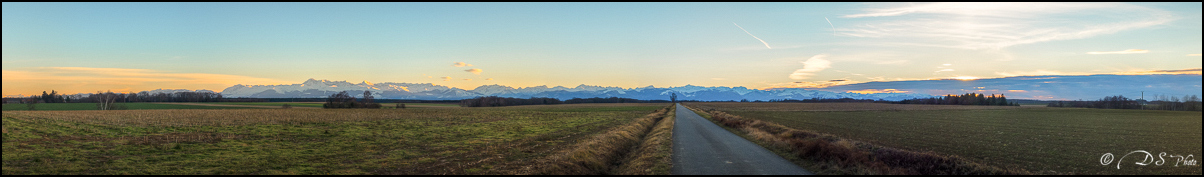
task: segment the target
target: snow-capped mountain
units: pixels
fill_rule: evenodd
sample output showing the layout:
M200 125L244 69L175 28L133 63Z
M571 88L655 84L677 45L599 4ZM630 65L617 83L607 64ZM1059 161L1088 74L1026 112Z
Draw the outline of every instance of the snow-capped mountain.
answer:
M932 96L921 94L886 93L867 94L844 93L796 88L762 90L750 89L743 87L708 87L689 85L677 87L658 88L653 86L629 88L594 86L582 84L572 88L561 86L550 87L540 86L518 88L500 85L485 85L469 90L454 88L426 83L373 83L365 81L358 83L310 79L300 84L282 85L237 85L224 89L221 93L224 97L235 98L239 97L260 98L322 98L345 90L356 98L365 91L370 91L375 98L382 99L462 99L483 96L493 96L523 98L536 97L547 97L565 100L574 98L619 97L648 100L667 100L671 94L678 94L678 99L685 100L720 101L737 100L803 99L818 98L845 98L899 100L913 98L926 98Z

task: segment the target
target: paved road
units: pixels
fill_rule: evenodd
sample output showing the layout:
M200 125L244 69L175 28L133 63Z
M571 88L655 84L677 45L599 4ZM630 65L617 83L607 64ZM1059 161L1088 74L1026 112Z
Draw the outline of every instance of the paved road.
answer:
M676 110L675 126L673 132L673 146L674 150L672 158L674 165L671 170L671 174L678 175L810 175L814 174L803 169L779 156L720 127L682 106L678 103Z

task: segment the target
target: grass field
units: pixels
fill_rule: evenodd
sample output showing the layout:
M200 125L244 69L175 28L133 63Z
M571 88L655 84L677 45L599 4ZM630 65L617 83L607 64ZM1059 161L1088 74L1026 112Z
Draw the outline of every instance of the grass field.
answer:
M1168 155L1201 155L1201 112L1028 107L1022 108L1008 108L985 106L903 105L857 103L849 104L775 103L689 103L696 108L717 110L746 118L771 122L794 128L830 134L841 137L889 147L959 156L993 166L1019 168L1042 174L1201 174L1201 166L1175 166L1176 161ZM1135 150L1147 150L1157 157L1162 151L1167 153L1165 165L1133 165L1142 158L1135 154L1124 160L1121 169L1116 169L1117 162L1101 166L1101 157L1106 153L1113 153L1117 159Z
M3 115L3 174L340 174L516 174L517 165L525 165L572 146L578 141L665 108L669 104L574 104L568 105L433 109L328 110L324 109L132 110L96 111L5 111Z
M323 107L323 103L319 102L208 102L204 104L240 105L265 106L276 106L278 107L284 104L288 104L295 107L315 107L319 108ZM426 107L459 107L459 105L453 104L447 104L425 103L402 103L409 107L419 107L417 108ZM383 107L394 107L397 103L381 103Z
M206 102L202 104L211 104L234 105L241 105L264 106L270 106L279 107L284 104L288 104L294 107L316 107L321 108L324 103L302 102Z
M256 109L254 108L230 107L208 106L180 105L176 105L153 103L115 103L118 105L124 105L130 110L153 109ZM96 103L40 103L35 105L35 110L97 110ZM3 111L19 111L28 110L27 104L3 104Z

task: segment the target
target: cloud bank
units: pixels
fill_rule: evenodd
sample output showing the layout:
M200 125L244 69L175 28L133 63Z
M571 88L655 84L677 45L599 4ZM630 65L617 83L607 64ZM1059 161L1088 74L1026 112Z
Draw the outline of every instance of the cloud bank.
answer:
M799 69L790 74L789 78L797 80L806 79L814 75L815 72L818 72L831 67L831 62L823 58L827 57L827 55L820 55L816 55L812 57L807 60L802 62L804 65L804 69Z
M861 83L827 87L820 90L839 92L855 92L874 93L886 91L938 95L971 93L998 94L1003 94L1012 99L1072 100L1095 100L1107 96L1122 95L1133 98L1139 97L1142 90L1148 95L1153 94L1161 94L1182 96L1190 94L1201 95L1201 74L1187 74L1129 75L1084 75L1070 76L1066 75L1040 76L1024 76L970 80L928 80Z

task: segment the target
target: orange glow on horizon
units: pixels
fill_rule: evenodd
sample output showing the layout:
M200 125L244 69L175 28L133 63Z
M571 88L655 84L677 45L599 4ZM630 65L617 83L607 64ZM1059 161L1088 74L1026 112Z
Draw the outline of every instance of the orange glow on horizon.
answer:
M905 91L894 89L864 89L862 90L856 90L846 91L848 93L869 94L880 93L907 93L911 91Z
M964 81L969 80L975 80L979 79L979 77L967 76L956 76L958 77L953 77L953 79L962 80Z

